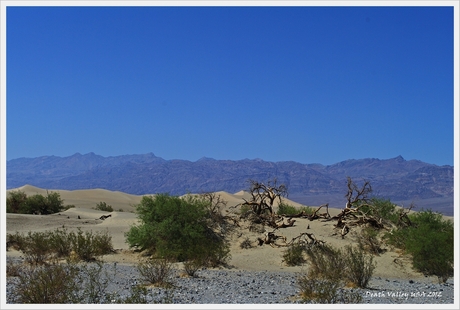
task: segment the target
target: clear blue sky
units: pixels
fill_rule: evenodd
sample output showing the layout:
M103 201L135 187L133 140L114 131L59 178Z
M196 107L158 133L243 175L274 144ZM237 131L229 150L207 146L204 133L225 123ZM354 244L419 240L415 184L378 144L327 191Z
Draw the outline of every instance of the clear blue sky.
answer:
M454 150L453 43L453 9L449 7L8 7L7 12L7 159L50 155L69 156L77 152L84 154L91 152L104 156L152 153L165 159L184 159L194 161L202 157L237 160L259 158L269 161L294 161L327 165L350 159L373 158L387 159L402 155L406 160L415 159L439 165L453 165Z

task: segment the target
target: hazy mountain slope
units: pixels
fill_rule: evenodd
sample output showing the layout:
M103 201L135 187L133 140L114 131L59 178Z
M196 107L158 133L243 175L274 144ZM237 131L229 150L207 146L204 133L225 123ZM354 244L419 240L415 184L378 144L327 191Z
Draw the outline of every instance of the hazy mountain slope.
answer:
M78 153L68 157L46 156L46 157L13 159L7 162L7 188L15 188L28 184L43 188L69 190L99 188L139 195L157 193L169 193L173 195L181 195L189 192L194 193L223 191L234 193L248 188L248 180L266 181L274 178L287 185L290 197L295 197L299 202L312 205L324 203L335 204L340 207L345 201L347 175L358 183L365 179L371 182L375 195L390 199L395 202L413 200L423 207L423 201L430 200L430 206L436 205L436 198L440 201L439 209L453 209L453 166L438 166L415 160L406 161L401 156L391 159L353 159L327 166L319 164L304 164L291 161L279 162L269 162L258 159L230 160L215 160L207 157L194 162L183 160L165 160L151 153L142 155L131 155L104 157L91 153L83 155Z

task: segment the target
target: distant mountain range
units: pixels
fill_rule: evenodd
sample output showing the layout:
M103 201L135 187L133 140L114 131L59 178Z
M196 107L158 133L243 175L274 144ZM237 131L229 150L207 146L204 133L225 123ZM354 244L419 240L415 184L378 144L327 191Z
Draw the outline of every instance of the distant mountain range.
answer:
M210 158L203 158L194 162L183 160L166 160L151 153L139 155L129 155L105 157L92 153L84 154L77 153L68 157L46 156L34 158L20 158L7 161L7 189L13 189L27 184L47 189L59 189L70 190L99 188L139 195L161 193L177 194L224 191L232 193L248 189L250 179L265 182L277 177L278 183L287 185L290 199L311 206L329 203L331 207L343 208L345 204L346 185L348 176L360 185L363 180L369 180L374 190L373 195L407 206L413 201L418 208L431 209L447 215L453 215L453 166L439 166L416 160L406 160L400 156L395 158L382 160L373 158L343 161L332 165L312 164L304 164L292 161L270 162L259 159L227 160L217 160Z

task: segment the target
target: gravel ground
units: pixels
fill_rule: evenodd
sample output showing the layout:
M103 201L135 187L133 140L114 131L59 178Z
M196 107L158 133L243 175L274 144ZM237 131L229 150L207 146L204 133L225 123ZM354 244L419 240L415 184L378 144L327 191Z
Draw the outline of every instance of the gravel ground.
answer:
M171 289L166 289L154 287L149 287L148 303L199 304L286 304L301 303L299 296L299 288L296 283L297 274L288 272L248 271L222 269L217 270L204 269L197 272L197 278L182 277L178 274L182 271L177 271L172 278L175 288ZM356 289L352 291L361 295L362 299L361 303L368 304L454 304L454 283L453 278L442 284L428 282L419 282L410 280L388 279L378 277L371 280L367 289ZM116 292L117 297L124 298L130 295L130 287L143 283L136 267L131 265L111 264L105 263L104 267L109 275L110 283L106 290L108 292ZM14 293L16 278L10 276L7 280L6 291L7 303L15 303L16 297Z

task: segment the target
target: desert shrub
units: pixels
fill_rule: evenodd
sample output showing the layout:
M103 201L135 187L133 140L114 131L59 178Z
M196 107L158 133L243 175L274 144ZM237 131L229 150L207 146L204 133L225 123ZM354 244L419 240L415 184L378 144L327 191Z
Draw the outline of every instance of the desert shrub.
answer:
M379 255L379 254L384 252L384 249L382 249L382 244L378 237L379 231L373 227L366 227L361 230L361 231L356 237L356 239L358 243L359 248L364 251L375 255Z
M72 205L64 206L64 200L62 200L59 193L55 192L47 193L46 197L40 194L36 194L28 197L23 191L12 191L8 193L7 200L7 212L10 213L33 214L40 214L44 215L56 213L63 211L76 206Z
M304 246L298 243L294 243L286 248L286 249L283 253L283 261L289 266L298 266L304 264L306 260L305 261L304 254Z
M84 232L79 228L77 233L71 232L69 238L72 245L72 250L79 259L85 261L90 261L94 260L98 257L113 252L113 248L110 236L107 231L94 233L92 231L88 231Z
M315 278L322 278L337 281L343 277L343 273L346 267L346 263L343 257L343 254L341 250L328 245L324 245L320 246L314 246L306 248L306 253L310 264L309 271L310 275Z
M393 203L388 199L372 198L371 203L374 207L377 217L384 219L393 223L397 223L398 219L398 215L396 211L396 205Z
M72 236L68 233L66 229L57 229L49 233L48 238L49 236L49 246L52 252L58 257L67 257L71 254L73 245L72 242Z
M29 231L26 236L18 233L7 235L8 242L16 247L20 251L24 253L25 259L28 263L38 264L42 264L54 257L59 258L65 257L69 258L73 252L76 259L87 261L93 260L100 256L113 252L111 237L107 232L99 232L94 234L90 231L83 233L79 228L77 232L68 232L64 229L57 229L53 231L39 232L33 232Z
M239 213L242 216L244 216L249 213L250 210L252 213L252 208L248 205L243 204L240 208Z
M426 275L432 275L437 276L440 282L445 282L449 277L453 276L454 252L454 231L452 221L443 220L442 215L430 210L410 214L409 218L412 225L398 228L385 236L388 243L394 246L404 250L405 253L411 254L412 258L413 267Z
M143 197L140 204L135 207L141 221L140 225L131 227L126 236L126 240L130 247L135 247L141 250L151 250L159 257L169 257L181 261L192 259L196 256L201 256L204 249L211 262L221 263L227 259L229 255L229 246L225 239L216 233L208 226L209 222L208 201L198 197L194 197L189 195L183 198L171 196L164 194L159 194L154 197L148 196Z
M23 238L23 242L21 250L24 254L25 259L28 263L35 264L44 264L47 260L51 258L53 254L52 250L50 246L50 234L45 232L33 232L29 231L26 237Z
M19 275L15 290L18 303L29 304L29 303L38 304L48 304L55 303L64 304L77 302L76 295L79 289L78 278L78 273L77 269L69 265L52 264L50 265L43 265L38 267L24 266Z
M240 248L244 249L248 249L253 247L252 244L251 239L250 241L249 237L246 237L240 244Z
M285 203L280 203L278 207L277 214L280 215L291 215L298 214L299 212L299 210L295 207L291 205L289 205Z
M130 295L121 297L118 291L110 291L110 283L114 282L117 271L115 263L111 271L109 266L105 265L100 262L95 263L62 264L30 265L25 265L15 269L16 270L12 276L16 276L18 280L13 282L14 287L14 294L8 297L10 301L17 303L47 303L49 304L54 303L67 304L71 303L92 304L103 304L107 303L128 304L144 304L148 302L147 295L149 294L148 289L140 285L129 286ZM168 289L165 296L154 299L149 301L155 303L172 303L172 290Z
M202 260L198 259L194 259L190 260L183 262L183 266L185 271L188 276L195 277L198 270L204 266L204 262Z
M26 213L24 212L25 206L25 204L27 200L27 196L24 191L17 190L19 191L13 191L9 192L7 196L6 207L6 212L9 213Z
M306 248L306 251L309 263L309 269L298 277L297 282L303 300L320 303L359 303L362 297L357 293L350 290L343 290L339 293L339 288L350 285L362 288L366 287L376 266L373 263L373 257L365 255L363 251L358 248L348 246L343 250L334 248L327 245L321 246L314 246Z
M135 285L130 287L130 295L125 297L126 298L118 298L114 300L116 304L147 304L148 302L147 298L145 297L148 295L148 291L146 287L139 285Z
M172 277L173 273L172 262L169 258L150 258L145 260L138 263L137 268L143 280L150 283L158 286L167 287L172 287Z
M346 277L351 284L360 288L365 288L368 284L371 277L376 266L373 262L373 255L367 255L358 247L346 246L345 249L344 258L346 266Z
M110 204L109 206L106 202L101 202L97 204L96 205L95 209L98 210L108 212L113 212L113 208Z
M115 264L111 274L107 269L106 270L101 262L97 262L91 263L78 264L78 269L79 271L78 276L80 285L79 296L79 302L82 303L94 304L105 303L111 303L116 298L117 294L114 292L109 292L108 289L109 284L113 281L116 273L116 268Z
M396 211L396 205L387 199L379 198L375 197L367 201L359 201L357 205L360 205L360 211L365 212L368 216L372 216L378 219L380 219L386 222L390 222L396 224L398 220L398 214Z
M9 260L7 260L6 267L6 276L9 277L15 277L19 276L21 269L23 268L22 264Z
M303 274L297 279L297 283L300 289L300 294L301 298L305 301L309 301L318 303L323 304L328 304L335 303L338 298L338 290L340 287L340 283L337 281L309 276L308 274Z
M60 198L60 194L56 192L48 193L46 197L40 194L38 194L28 197L25 204L25 213L32 214L41 214L43 215L57 213L66 209L64 206L64 201Z
M13 248L21 252L24 247L24 236L18 232L14 233L16 234L12 234L8 233L7 236L7 240L6 244L7 250L8 252L9 248Z
M290 205L283 202L279 204L277 212L278 215L287 215L285 216L300 214L298 213L303 212L308 215L313 213L313 209L307 206L304 206L300 208L297 208L291 205Z

